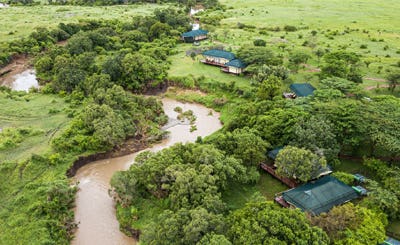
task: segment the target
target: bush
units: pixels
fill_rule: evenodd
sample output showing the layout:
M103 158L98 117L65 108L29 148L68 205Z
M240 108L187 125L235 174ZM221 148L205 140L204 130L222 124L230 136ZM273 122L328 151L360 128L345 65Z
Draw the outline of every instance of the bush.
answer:
M297 27L290 25L285 25L283 29L288 32L293 32L297 31Z
M261 46L265 47L266 45L266 41L261 39L257 39L253 41L254 46Z

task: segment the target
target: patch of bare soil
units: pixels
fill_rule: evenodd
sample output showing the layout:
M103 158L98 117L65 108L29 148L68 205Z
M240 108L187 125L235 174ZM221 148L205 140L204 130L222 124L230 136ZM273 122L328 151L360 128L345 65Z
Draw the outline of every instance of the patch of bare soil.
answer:
M365 77L362 79L368 80L380 82L387 82L387 80L385 79L379 78Z
M32 67L30 60L27 56L23 55L21 55L13 58L12 62L6 66L0 69L0 85L9 86L13 83L13 77L18 74L19 74L28 69Z
M390 86L387 84L383 85L380 85L378 88L375 84L375 86L369 86L364 89L366 90L371 90L379 88L387 88Z

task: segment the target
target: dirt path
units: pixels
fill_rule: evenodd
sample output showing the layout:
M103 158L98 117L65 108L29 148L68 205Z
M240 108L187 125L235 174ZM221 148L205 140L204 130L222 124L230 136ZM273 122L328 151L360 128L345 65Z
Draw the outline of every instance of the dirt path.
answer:
M12 62L0 70L0 85L9 86L9 88L14 80L14 76L21 73L26 70L32 67L30 60L31 59L26 56L22 55L14 58Z
M379 82L387 82L387 80L385 79L379 78L365 77L362 79L367 80Z
M369 90L377 89L378 88L375 84L375 86L369 86L364 89L366 90L370 91ZM380 85L379 88L387 88L389 87L389 84L383 84L385 85Z

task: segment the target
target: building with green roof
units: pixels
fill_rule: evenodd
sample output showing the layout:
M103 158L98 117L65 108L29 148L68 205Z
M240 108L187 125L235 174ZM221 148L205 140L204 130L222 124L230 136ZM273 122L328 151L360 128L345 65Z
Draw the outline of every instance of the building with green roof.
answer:
M225 64L225 68L222 69L222 71L235 74L241 74L246 66L245 62L244 64L240 59L234 59Z
M291 84L290 87L291 91L297 96L295 97L305 97L311 95L313 95L313 93L315 89L311 84L307 83L293 83L295 84Z
M230 73L237 74L237 75L243 72L246 66L241 60L237 59L233 53L227 51L215 49L211 49L213 50L208 50L203 52L202 54L205 58L200 62L207 64L218 66L222 67L221 70L222 71Z
M333 207L347 202L358 197L359 195L353 188L349 186L332 176L326 176L319 179L308 183L293 189L283 192L282 196L283 200L292 206L299 208L305 212L308 212L314 215L319 215L320 213L327 212Z
M187 32L186 32L181 35L181 39L185 42L187 42L189 43L203 40L207 39L208 31L200 29L196 30L194 30Z
M400 241L399 241L393 238L389 237L381 244L384 245L400 245Z

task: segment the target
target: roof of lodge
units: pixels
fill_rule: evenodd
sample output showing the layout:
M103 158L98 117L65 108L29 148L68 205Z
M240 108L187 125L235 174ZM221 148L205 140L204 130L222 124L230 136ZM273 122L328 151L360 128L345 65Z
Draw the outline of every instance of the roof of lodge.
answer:
M400 241L399 241L393 238L389 237L381 244L386 245L400 245Z
M182 34L182 37L192 37L204 35L208 34L208 31L200 29L196 30L193 30Z
M283 197L285 201L303 210L311 213L317 215L323 212L327 212L333 207L341 204L358 197L358 193L351 187L332 176L326 176L322 178L308 183L299 187L283 192Z
M280 151L281 150L285 147L281 146L279 147L278 147L268 152L268 155L271 159L275 160L277 156Z
M210 49L212 50L208 50L204 52L203 51L203 55L217 57L222 58L226 58L224 59L230 60L230 61L235 59L235 55L232 53L227 51L214 49Z
M240 59L234 59L225 64L225 66L228 66L240 68L245 68L246 66L245 62L244 64Z
M313 93L315 89L311 84L307 83L295 83L290 85L290 88L297 96L302 97L308 96L313 94Z

